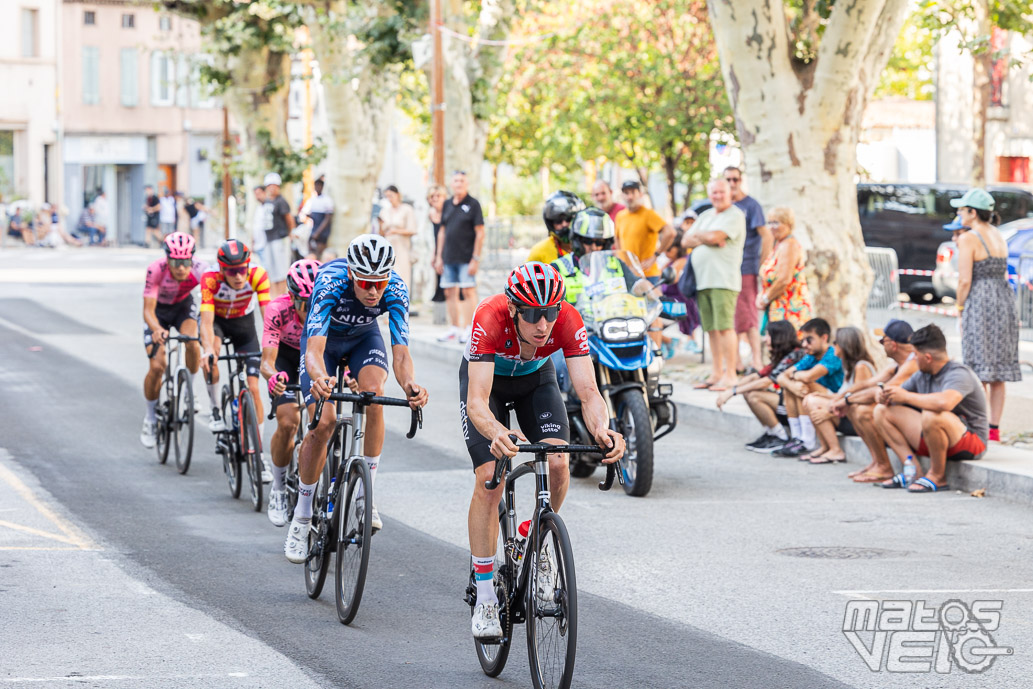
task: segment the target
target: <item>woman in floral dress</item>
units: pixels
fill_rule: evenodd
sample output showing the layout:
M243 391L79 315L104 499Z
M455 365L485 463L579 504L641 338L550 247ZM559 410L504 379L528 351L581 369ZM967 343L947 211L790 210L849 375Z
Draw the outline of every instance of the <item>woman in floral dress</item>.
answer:
M760 291L757 297L756 307L767 312L766 322L781 320L789 321L797 329L813 317L808 288L804 270L804 251L798 240L792 236L795 224L795 214L789 207L776 207L768 215L768 222L776 242L774 249L760 268Z

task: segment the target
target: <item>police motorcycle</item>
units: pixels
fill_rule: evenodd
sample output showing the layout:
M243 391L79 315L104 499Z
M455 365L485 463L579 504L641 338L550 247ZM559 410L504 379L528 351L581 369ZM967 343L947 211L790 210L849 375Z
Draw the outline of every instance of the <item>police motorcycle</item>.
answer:
M594 240L584 234L602 234L595 246L609 246L612 242L612 220L589 217L595 209L589 209L576 217L572 228L575 256L560 258L554 265L561 266L568 292L575 291L574 304L584 320L599 389L610 413L610 426L625 436L627 450L620 463L625 493L634 496L645 496L652 487L655 442L673 431L677 423L676 408L670 398L674 386L659 382L663 359L653 352L654 344L648 335L650 326L669 306L660 300L660 290L647 280L636 256L625 251L599 250L581 255L579 243ZM581 413L579 401L572 389L567 391L566 403L573 443L590 444L592 440ZM571 457L571 476L582 478L590 476L601 462L602 455L585 455ZM572 269L576 257L578 270Z

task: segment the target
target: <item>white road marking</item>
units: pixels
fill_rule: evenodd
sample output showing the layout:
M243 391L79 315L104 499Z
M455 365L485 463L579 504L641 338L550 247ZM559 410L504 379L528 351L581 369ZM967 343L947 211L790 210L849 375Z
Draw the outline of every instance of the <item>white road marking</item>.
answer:
M0 678L0 682L9 684L26 683L81 682L114 681L149 681L182 680L216 678L247 678L249 674L242 672L228 672L224 673L194 674L154 675L75 675L48 677L20 677Z
M884 594L888 593L897 594L975 594L992 593L996 594L1015 593L1033 593L1033 588L1016 588L1012 589L900 589L878 590L861 590L851 591L847 590L833 591L831 593L858 598L871 599L867 594Z

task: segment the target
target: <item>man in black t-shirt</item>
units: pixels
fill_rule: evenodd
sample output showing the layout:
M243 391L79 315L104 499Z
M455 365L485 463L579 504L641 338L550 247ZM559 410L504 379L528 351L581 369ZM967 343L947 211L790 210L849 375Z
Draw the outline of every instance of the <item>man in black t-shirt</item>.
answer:
M467 342L473 312L477 305L476 274L479 266L484 235L484 222L481 207L478 201L467 194L468 184L465 171L456 171L453 175L452 184L453 197L445 201L441 215L442 220L437 243L438 249L434 264L435 269L441 277L440 283L445 292L446 304L450 322L450 330L438 340L449 341L458 338L460 342Z
M154 192L154 187L150 185L146 185L144 189L145 197L143 208L145 215L146 236L145 244L149 238L153 238L159 247L162 245L163 238L160 229L160 199Z
M265 205L266 221L265 230L267 245L264 254L266 261L265 268L269 275L270 283L270 297L274 298L285 293L287 272L290 264L290 234L295 225L290 206L280 193L281 177L276 173L268 173L264 180L266 200Z

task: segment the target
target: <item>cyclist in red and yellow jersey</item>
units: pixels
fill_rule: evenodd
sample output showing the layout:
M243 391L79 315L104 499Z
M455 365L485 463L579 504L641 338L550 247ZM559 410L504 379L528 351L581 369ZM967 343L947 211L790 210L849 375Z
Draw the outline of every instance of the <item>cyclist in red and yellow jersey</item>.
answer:
M238 239L228 239L220 248L217 255L220 270L205 272L201 279L200 336L204 350L201 363L205 373L211 375L208 390L213 409L209 427L214 432L226 430L219 408L219 399L216 391L219 378L219 367L212 364L209 357L220 355L222 338L229 338L237 353L253 352L255 356L246 361L247 382L256 406L257 417L261 420L263 412L258 383L260 363L260 349L254 317L253 297L257 296L258 304L263 317L269 300L270 281L263 267L249 265L250 249Z

